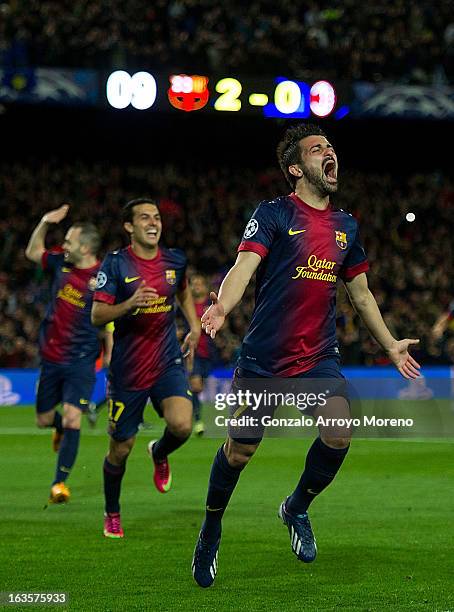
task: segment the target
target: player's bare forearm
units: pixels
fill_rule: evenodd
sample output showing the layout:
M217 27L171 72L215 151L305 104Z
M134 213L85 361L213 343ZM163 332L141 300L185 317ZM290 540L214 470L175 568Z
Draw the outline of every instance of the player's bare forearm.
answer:
M365 299L358 302L352 301L355 308L370 333L385 351L388 351L396 340L392 335L385 323L375 299L372 293L368 289L368 294Z
M247 287L253 275L261 261L261 257L255 253L251 252L240 252L234 265L229 271L223 281L220 288L218 298L219 303L223 306L225 314L227 316L241 300Z
M392 335L386 325L383 319L375 299L368 287L366 274L360 274L351 281L345 284L352 304L357 312L360 316L370 333L385 351L388 351L396 340Z
M25 252L26 258L35 263L40 263L45 249L45 240L48 229L48 224L43 218L33 232L30 238L27 246Z
M65 218L70 208L69 204L63 204L60 208L49 211L45 214L38 225L33 232L26 249L25 254L28 259L36 263L40 263L45 247L45 239L49 224L58 224Z
M126 300L117 304L108 304L104 302L100 302L95 299L92 306L91 319L92 324L96 326L104 325L121 317L136 309L149 306L159 296L155 288L146 286L145 280L140 285L132 295Z
M94 301L93 304L91 314L91 321L93 325L98 326L104 325L121 317L129 313L133 307L129 299L121 303L112 305L102 302Z
M418 344L419 340L415 339L408 339L396 340L392 335L384 322L376 301L374 297L368 288L366 274L361 274L345 284L353 305L365 324L371 334L386 352L391 361L403 376L408 379L417 378L419 375L420 364L409 354L409 346Z

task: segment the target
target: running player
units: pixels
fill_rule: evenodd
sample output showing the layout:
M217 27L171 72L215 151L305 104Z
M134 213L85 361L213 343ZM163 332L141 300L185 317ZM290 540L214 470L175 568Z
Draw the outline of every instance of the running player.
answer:
M76 460L79 444L82 412L87 408L95 382L95 362L100 350L98 331L91 323L90 316L99 263L96 256L101 242L97 229L90 223L74 223L66 234L62 249L45 250L45 238L50 225L60 223L67 215L70 205L64 205L45 214L31 236L25 254L28 259L43 266L53 277L52 298L41 326L39 340L42 363L36 405L38 427L54 427L53 448L58 454L56 473L52 483L49 502L54 503L67 502L71 494L65 483ZM63 405L63 416L55 408L60 401Z
M248 380L265 377L333 379L341 389L343 378L339 368L339 351L335 335L336 288L338 277L344 281L353 304L368 329L404 377L417 378L419 365L408 353L409 346L419 341L394 339L385 324L367 282L368 262L359 238L357 222L351 215L332 206L329 196L337 191L337 155L325 134L318 126L301 124L288 130L278 148L278 156L282 171L294 191L289 195L262 202L247 225L236 262L223 281L218 295L211 293L212 304L202 318L202 326L212 339L224 323L225 318L240 301L253 274L257 270L256 304L249 329L244 339L234 379L234 388L248 387ZM241 436L241 428L236 428L217 452L211 469L206 506L206 516L195 549L192 567L194 578L201 587L209 587L213 582L217 571L222 517L242 471L259 446L263 431L250 438ZM323 428L307 454L305 468L295 490L280 506L279 515L289 530L292 549L300 561L310 562L316 558L316 546L307 512L310 504L333 480L347 454L351 432L345 429L338 433ZM326 405L330 412L342 417L350 415L347 398L340 396L329 399Z
M208 376L212 367L210 358L211 354L210 338L204 333L201 337L196 349L194 361L194 366L189 378L192 395L193 411L195 423L194 428L194 433L199 436L202 436L204 432L204 424L201 417L202 407L200 400L199 395L203 390L205 380ZM205 277L200 274L194 274L190 280L190 284L194 301L197 316L199 321L210 304L208 285Z
M166 422L165 434L157 441L150 441L148 451L154 464L154 483L159 492L164 493L170 490L172 478L167 457L187 441L192 429L192 408L191 395L182 361L183 354L188 353L188 367L191 371L194 352L200 337L200 323L195 313L193 299L186 278L186 259L182 251L159 246L162 229L161 218L157 204L151 198L140 198L128 202L123 210L124 227L131 240L131 246L107 255L99 271L92 313L92 323L101 326L113 320L115 324L113 349L109 375L109 419L110 447L104 462L104 481L105 505L104 536L118 539L124 535L120 519L120 489L128 457L133 447L147 400L151 399L155 409ZM176 336L175 309L177 301L190 327L181 349Z

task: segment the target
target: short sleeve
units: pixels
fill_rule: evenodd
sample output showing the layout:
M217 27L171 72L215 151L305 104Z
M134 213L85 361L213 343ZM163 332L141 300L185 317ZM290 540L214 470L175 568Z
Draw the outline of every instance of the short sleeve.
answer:
M103 261L97 275L96 283L96 287L93 300L110 304L114 304L116 299L117 287L118 281L116 271L116 267L114 263L114 257L112 254L108 254Z
M266 257L277 232L278 228L277 210L275 206L268 202L262 202L257 208L246 226L241 243L238 248L238 252L245 251L250 251L259 255L262 259Z
M64 251L60 248L49 250L45 250L42 255L41 264L43 270L53 273L60 267L64 264Z
M359 235L359 229L357 228L354 241L349 250L345 259L339 275L344 281L349 281L356 277L356 276L369 270L369 266L366 254Z

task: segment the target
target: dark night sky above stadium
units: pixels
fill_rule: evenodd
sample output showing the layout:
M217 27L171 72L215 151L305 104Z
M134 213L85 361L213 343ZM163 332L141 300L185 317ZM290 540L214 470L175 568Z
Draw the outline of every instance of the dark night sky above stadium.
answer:
M132 111L124 113L112 110L85 110L24 107L7 108L0 116L0 127L3 142L7 144L0 154L4 159L13 153L17 157L48 153L70 158L75 156L89 159L93 156L119 160L134 160L156 162L168 157L180 162L194 158L219 159L220 163L248 162L251 167L275 164L275 147L287 122L261 118L217 117L198 116L192 113L179 116L172 114L149 115ZM434 152L429 143L443 140L451 124L441 122L361 120L344 119L340 121L321 121L337 148L341 166L378 170L391 168L406 171L448 168L449 156ZM436 146L438 152L443 150Z

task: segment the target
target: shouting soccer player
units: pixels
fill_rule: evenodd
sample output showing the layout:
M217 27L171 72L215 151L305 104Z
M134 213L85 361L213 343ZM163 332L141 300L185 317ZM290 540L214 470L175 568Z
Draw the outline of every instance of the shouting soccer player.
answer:
M53 275L52 298L40 329L40 351L42 363L37 396L37 423L39 427L54 427L53 446L58 455L56 471L50 494L50 503L63 503L68 501L71 493L65 483L76 460L79 443L82 412L86 410L95 384L95 364L100 348L97 328L92 325L90 317L99 264L97 254L100 244L100 238L97 230L91 223L74 223L67 233L61 250L50 251L45 249L45 238L50 225L60 223L67 215L70 206L64 205L45 214L33 233L26 249L26 258L41 265ZM54 408L61 401L63 405L63 416Z
M247 225L236 262L223 281L218 295L211 293L212 304L202 318L202 328L213 338L224 322L225 318L240 301L252 276L257 269L256 304L249 329L244 339L233 383L234 388L246 387L248 380L270 377L337 380L341 388L343 378L339 368L339 352L335 335L336 288L338 277L344 281L353 304L368 329L404 377L413 378L418 376L419 365L408 353L409 346L419 341L394 339L385 324L367 282L368 262L359 238L357 221L350 215L333 207L329 197L338 190L338 165L336 153L322 130L314 125L301 124L287 130L278 148L279 164L294 193L260 204ZM252 438L245 438L229 430L229 437L215 457L210 476L206 506L206 515L195 549L192 567L194 578L201 587L209 587L213 582L217 571L222 517L242 471L259 446L263 433ZM312 562L316 555L316 545L307 513L310 504L333 480L349 450L350 430L335 437L332 430L322 430L307 454L305 468L293 493L281 504L279 515L288 528L293 552L303 562ZM331 397L326 404L335 407L335 414L345 416L350 413L346 397Z
M109 377L109 407L110 447L104 462L104 481L105 505L104 536L118 539L124 535L120 520L120 490L127 459L133 447L139 426L142 422L145 405L150 397L156 411L167 421L165 431L160 440L149 442L148 451L154 464L154 484L162 494L170 490L172 477L167 457L187 441L192 429L192 406L188 384L182 360L184 354L188 353L189 370L191 369L194 352L200 337L200 322L197 318L190 289L186 279L186 259L181 250L159 247L162 226L159 210L153 199L141 198L128 202L123 210L124 227L130 237L131 246L107 255L99 272L91 319L95 325L103 325L111 321L115 321L114 340ZM175 320L176 300L191 327L181 348L177 340Z

